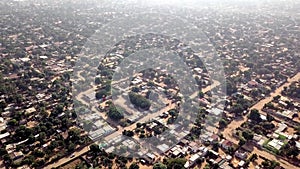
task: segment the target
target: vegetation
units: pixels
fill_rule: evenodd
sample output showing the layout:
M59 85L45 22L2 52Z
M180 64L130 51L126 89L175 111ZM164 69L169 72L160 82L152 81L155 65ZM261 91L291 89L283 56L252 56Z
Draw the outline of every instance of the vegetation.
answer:
M130 169L139 169L139 167L137 163L132 163L129 168Z
M261 119L259 111L257 109L253 109L250 111L249 118L256 123L258 123L262 121L262 119Z
M151 104L149 100L148 100L144 97L140 95L133 92L130 92L129 95L130 100L132 104L139 108L146 110L148 110L150 108Z
M181 169L183 168L185 163L186 163L186 159L182 158L176 158L172 159L168 159L167 162L167 169Z
M114 120L118 121L122 119L123 118L124 118L123 114L112 104L111 104L107 113L108 117Z
M153 169L167 169L167 166L161 163L156 163L153 165Z
M300 83L298 82L293 82L289 87L285 87L283 91L282 92L283 95L289 96L291 97L300 99Z

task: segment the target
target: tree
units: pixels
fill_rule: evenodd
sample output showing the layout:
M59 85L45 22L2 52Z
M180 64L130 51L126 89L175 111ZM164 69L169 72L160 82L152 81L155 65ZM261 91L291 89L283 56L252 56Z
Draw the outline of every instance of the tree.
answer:
M240 138L238 145L241 146L245 144L246 142L247 141L243 138Z
M100 91L97 91L95 96L97 100L98 99L101 99L107 95L107 91L103 90L98 90Z
M222 128L226 127L227 123L227 121L226 120L222 118L219 122L219 127Z
M268 122L270 122L274 120L274 117L268 113L267 112L267 117L266 117Z
M68 136L66 140L67 141L68 141L72 143L76 143L75 144L79 143L80 139L81 141L80 130L75 128L74 129L70 129L68 132Z
M12 119L7 122L7 124L11 126L16 126L18 123L16 119Z
M138 107L142 109L148 110L150 108L151 104L149 100L148 100L144 97L140 95L135 93L136 92L131 92L130 91L129 96L131 103L137 107Z
M231 112L235 114L236 117L241 116L244 109L242 105L240 104L234 104L232 108L231 107Z
M171 85L173 82L172 83L172 78L171 77L167 77L164 79L164 83L167 85Z
M70 142L67 147L68 152L73 152L75 149L75 144L71 142Z
M129 168L130 169L139 169L139 167L137 163L132 163Z
M5 148L0 148L0 156L2 156L6 154L7 154L7 152Z
M153 165L153 169L167 169L167 166L161 163L157 163Z
M270 130L274 128L275 126L273 123L269 122L264 122L262 125L263 128L267 130Z
M257 159L258 159L258 155L255 153L251 155L249 159L249 160L253 162L254 161Z
M249 71L245 71L243 72L244 74L244 78L249 81L250 79L251 81L251 72Z
M186 163L186 159L182 158L172 158L174 159L169 159L167 162L167 168L170 169L180 169L184 168L184 164Z
M96 77L95 80L95 84L98 85L102 82L101 81L100 77Z
M137 121L136 126L138 128L142 127L142 125L139 121L138 123Z
M96 144L91 144L93 145L89 145L91 146L89 147L91 152L93 152L95 154L100 152L100 149L98 145Z
M201 91L199 91L199 98L203 98L204 97L204 93Z
M140 90L138 87L135 86L132 88L132 92L138 93Z
M123 118L124 118L123 114L117 110L117 109L114 105L110 105L108 113L107 112L108 117L112 119L112 120L116 120L117 121Z
M134 136L134 132L130 130L125 130L121 133L124 135L129 137L133 137Z
M44 132L40 132L39 135L38 139L39 141L43 141L46 137L46 133Z
M33 154L35 157L39 157L42 158L45 154L45 153L39 150L35 150L33 153Z
M259 111L256 109L252 109L250 112L249 118L253 121L258 122L258 123L262 121L262 119L261 119Z
M250 94L255 98L258 97L259 93L260 92L256 89L252 89L254 90L251 90Z
M229 94L229 96L236 92L237 92L237 87L236 86L232 81L226 80L226 92L228 96Z
M248 128L246 131L245 129L242 133L242 136L247 140L252 140L254 136L254 135Z
M278 100L282 97L279 95L275 96L273 98L274 101L280 101Z

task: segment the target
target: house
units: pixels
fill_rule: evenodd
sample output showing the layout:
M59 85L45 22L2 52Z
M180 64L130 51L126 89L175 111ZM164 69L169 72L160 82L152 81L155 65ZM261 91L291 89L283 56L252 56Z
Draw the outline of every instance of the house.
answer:
M37 111L36 110L34 107L31 107L25 110L25 115L29 115Z
M249 87L253 88L258 86L258 83L256 81L252 80L248 82L248 87Z
M10 158L14 161L18 160L24 157L24 154L20 151L18 152L13 152L9 154Z
M233 143L231 141L227 140L225 140L223 139L220 143L221 147L226 150L230 149L228 148L233 148Z
M229 162L226 162L224 163L218 167L221 169L233 169L229 164Z
M149 163L153 163L155 160L155 155L151 153L147 153L146 156L147 159L149 159Z
M199 147L197 143L195 142L191 142L189 145L189 150L193 153L195 153L199 151Z
M162 145L158 145L157 148L158 149L162 152L165 152L169 150L169 146L165 144L160 144Z
M287 103L281 100L278 102L279 105L285 108L286 106L287 108Z
M213 158L217 158L219 155L219 153L213 150L209 150L210 153Z
M7 126L6 123L6 119L5 121L3 117L0 117L0 131L5 130Z
M170 154L173 158L183 156L181 155L185 154L186 150L184 150L181 146L177 145L176 146L170 149L169 156Z
M209 113L215 115L216 116L220 116L223 111L221 109L217 108L211 108L213 109L209 110Z
M179 144L182 146L188 145L189 143L190 142L186 139L182 139Z
M208 137L208 141L212 143L214 143L218 142L219 138L219 136L215 134L213 134L209 139Z
M279 124L277 130L276 129L275 133L283 132L287 127L287 125L286 124L282 122L282 123Z
M243 160L241 160L238 164L239 167L243 167L245 165L245 161Z
M240 150L239 150L235 152L235 156L240 159L245 160L246 159L248 155L247 152Z
M200 160L200 155L198 154L194 154L194 156L193 154L185 164L184 166L185 168L189 168L193 166L196 162L199 158Z
M263 136L255 133L253 139L253 141L258 142L262 139Z
M7 133L0 134L0 140L1 140L11 135L10 134L9 132L5 132Z
M271 140L273 141L268 142L268 146L272 147L277 150L280 150L284 144L281 140L275 139Z

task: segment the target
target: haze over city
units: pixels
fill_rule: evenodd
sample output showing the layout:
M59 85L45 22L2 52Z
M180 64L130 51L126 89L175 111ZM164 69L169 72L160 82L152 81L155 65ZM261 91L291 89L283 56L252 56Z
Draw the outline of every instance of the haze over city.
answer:
M0 7L0 161L0 168L16 168L23 169L40 168L83 169L87 168L112 169L250 169L296 169L300 167L300 69L299 40L300 1L286 0L159 0L30 0L0 0Z

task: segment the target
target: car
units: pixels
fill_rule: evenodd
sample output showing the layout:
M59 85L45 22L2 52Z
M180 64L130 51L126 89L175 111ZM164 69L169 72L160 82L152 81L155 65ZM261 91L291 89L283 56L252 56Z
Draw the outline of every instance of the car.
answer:
M69 157L71 158L75 157L75 154L73 154Z

